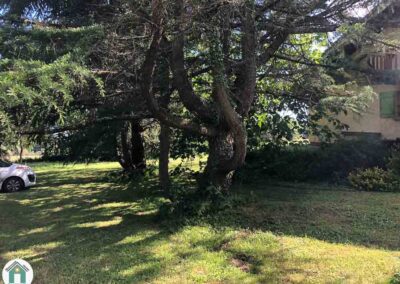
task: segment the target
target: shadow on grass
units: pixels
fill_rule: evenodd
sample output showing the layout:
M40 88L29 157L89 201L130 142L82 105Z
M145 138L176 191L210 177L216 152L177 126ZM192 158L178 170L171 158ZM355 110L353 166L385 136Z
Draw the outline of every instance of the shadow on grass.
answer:
M68 170L55 173L43 172L39 177L40 182L38 186L27 191L0 196L0 206L2 213L0 217L1 230L0 237L0 252L6 259L0 259L1 264L10 258L23 257L36 267L35 279L44 279L55 280L59 283L88 283L86 279L91 279L95 282L108 283L120 279L127 283L142 281L146 282L159 275L169 262L155 256L146 249L152 247L161 239L169 237L167 233L160 230L154 219L158 206L163 202L162 198L155 196L146 198L138 196L134 191L139 189L143 191L151 187L152 182L137 183L135 190L122 185L104 182L105 178L100 171L86 171L82 173L72 170ZM57 278L52 270L58 271ZM80 273L76 272L79 267Z
M177 262L194 256L197 250L176 251L177 257L155 252L176 231L160 227L154 218L158 207L165 201L157 195L154 179L140 180L128 185L114 183L107 178L107 170L73 170L67 169L54 172L44 170L39 176L39 186L28 191L0 196L0 208L8 208L0 213L0 254L8 259L0 259L1 263L15 257L24 257L35 267L36 279L49 279L53 283L81 283L96 282L102 283L119 282L130 283L149 282L165 274L167 270ZM217 229L225 226L233 228L268 231L296 236L305 236L336 243L350 243L382 248L399 249L400 243L398 237L400 214L398 210L400 195L363 193L343 190L324 190L307 186L273 185L254 184L242 186L235 194L248 201L215 217L212 223ZM249 273L259 274L261 283L270 279L276 272L260 272L261 262L254 257L224 247L225 236L204 236L200 240L190 242L194 247L214 251L223 250L232 254L234 266L244 270L250 264ZM275 259L278 264L286 261L285 252L272 251L273 255L264 259ZM261 245L275 241L267 239ZM149 191L156 194L139 194ZM276 269L282 270L282 264ZM269 249L265 254L272 253Z
M244 229L271 231L275 233L302 237L306 236L333 243L348 243L375 248L394 250L400 250L400 239L397 234L400 230L400 193L365 192L355 191L348 188L328 186L303 184L294 184L271 182L270 184L256 183L249 185L243 185L235 188L235 198L239 200L239 208L229 209L213 223L218 226L222 225Z

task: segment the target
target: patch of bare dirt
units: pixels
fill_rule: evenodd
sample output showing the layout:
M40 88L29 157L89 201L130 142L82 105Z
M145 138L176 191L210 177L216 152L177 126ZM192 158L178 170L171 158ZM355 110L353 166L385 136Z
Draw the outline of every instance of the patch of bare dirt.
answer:
M249 263L241 259L237 258L232 258L231 263L234 266L247 273L250 272L251 266Z

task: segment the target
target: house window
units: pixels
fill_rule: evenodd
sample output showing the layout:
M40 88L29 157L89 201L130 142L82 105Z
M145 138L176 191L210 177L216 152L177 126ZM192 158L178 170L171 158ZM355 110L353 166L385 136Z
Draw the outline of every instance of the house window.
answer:
M384 93L380 93L380 114L382 118L393 118L400 119L400 92L382 92Z

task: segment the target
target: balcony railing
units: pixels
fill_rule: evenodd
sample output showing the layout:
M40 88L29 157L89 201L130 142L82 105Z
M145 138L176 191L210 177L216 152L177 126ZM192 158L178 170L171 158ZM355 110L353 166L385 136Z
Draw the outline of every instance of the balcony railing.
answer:
M386 53L384 54L372 54L368 56L368 60L367 61L369 66L373 69L378 71L393 70L400 70L400 53Z

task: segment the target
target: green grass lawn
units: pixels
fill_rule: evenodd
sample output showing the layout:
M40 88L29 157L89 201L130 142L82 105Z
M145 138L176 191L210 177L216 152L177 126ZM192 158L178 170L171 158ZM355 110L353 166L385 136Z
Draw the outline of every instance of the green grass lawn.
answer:
M303 184L273 184L260 181L250 185L241 185L234 188L236 197L247 201L238 206L227 210L204 224L168 227L166 221L161 224L155 218L158 206L165 201L156 194L143 194L147 191L155 192L156 180L139 181L126 185L113 182L107 177L110 171L119 170L116 163L98 163L90 165L63 166L59 164L34 164L39 180L38 186L24 192L0 195L0 267L13 258L23 258L32 264L35 275L34 283L237 283L387 283L396 283L395 274L400 271L400 194L356 192L346 189Z

